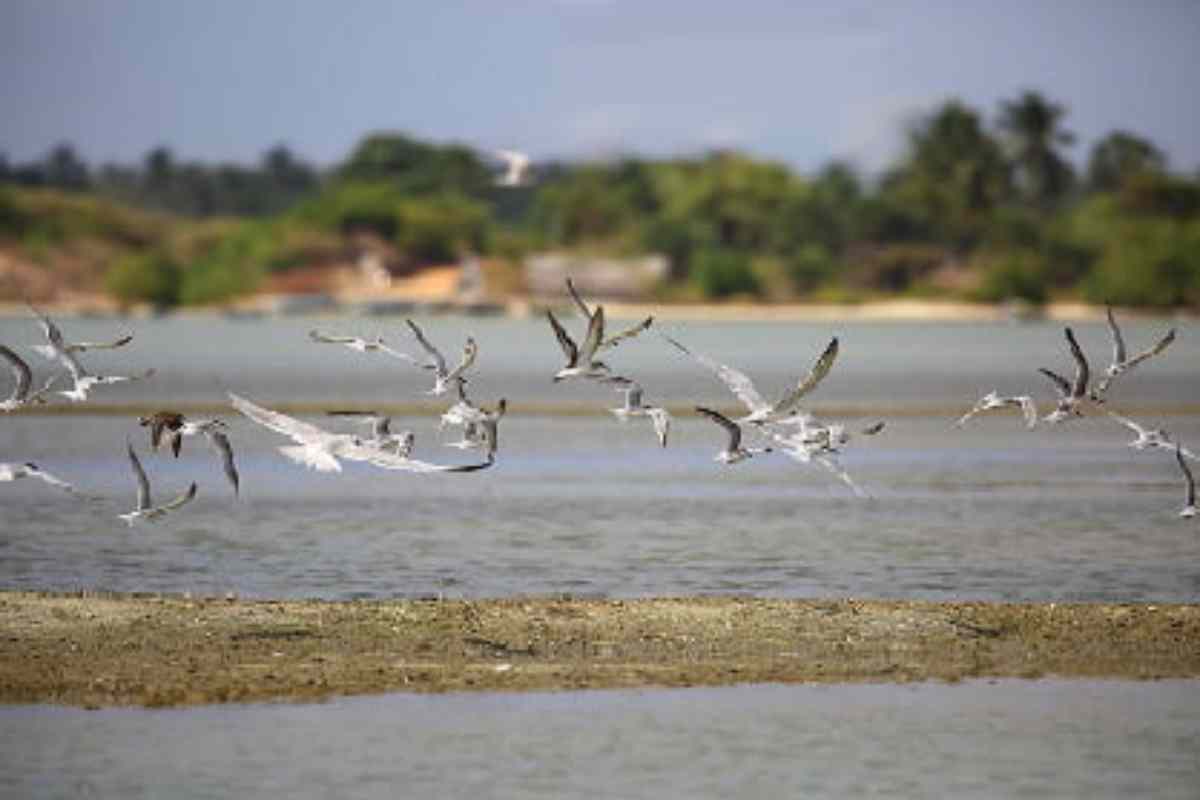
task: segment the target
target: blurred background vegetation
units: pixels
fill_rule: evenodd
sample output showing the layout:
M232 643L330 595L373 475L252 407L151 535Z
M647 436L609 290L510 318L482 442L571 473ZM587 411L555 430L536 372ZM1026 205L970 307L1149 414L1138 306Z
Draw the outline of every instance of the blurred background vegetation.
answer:
M37 162L12 165L0 155L0 252L80 287L155 306L221 303L257 290L268 276L336 262L355 238L368 235L388 244L408 271L478 253L517 266L527 254L552 250L619 256L660 253L669 257L669 277L654 290L657 301L744 299L768 302L821 301L853 302L900 295L1039 304L1058 299L1162 308L1200 307L1200 176L1172 172L1155 144L1127 131L1113 131L1093 145L1081 170L1064 155L1072 140L1064 108L1031 90L1000 104L990 116L955 100L947 101L908 130L906 152L879 176L862 176L846 163L830 163L814 175L801 175L786 166L728 150L660 161L628 157L595 163L539 163L528 186L498 186L494 157L457 144L436 144L393 132L368 135L341 164L318 170L279 145L253 166L181 162L166 148L154 149L140 165L88 165L65 143Z

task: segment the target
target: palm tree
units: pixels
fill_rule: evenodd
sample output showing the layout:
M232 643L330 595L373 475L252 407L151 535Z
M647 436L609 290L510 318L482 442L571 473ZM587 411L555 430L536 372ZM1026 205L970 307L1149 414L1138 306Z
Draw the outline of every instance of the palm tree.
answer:
M1110 191L1119 187L1131 175L1150 172L1160 173L1166 170L1166 157L1153 143L1134 134L1122 131L1113 131L1095 144L1091 150L1087 170L1087 186L1094 191Z
M1028 201L1044 208L1053 206L1066 195L1074 182L1074 169L1060 154L1058 148L1074 143L1074 134L1061 128L1061 121L1067 110L1063 106L1050 102L1037 92L1028 90L1015 100L1002 102L998 126L1005 137L1018 188Z

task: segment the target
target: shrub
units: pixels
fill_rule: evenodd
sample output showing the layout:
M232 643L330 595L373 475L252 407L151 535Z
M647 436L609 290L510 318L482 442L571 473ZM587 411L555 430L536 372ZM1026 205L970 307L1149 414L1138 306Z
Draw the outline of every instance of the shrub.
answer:
M704 297L710 299L722 298L737 294L747 294L756 295L760 293L760 285L752 269L748 256L739 252L723 250L708 250L698 253L693 259L691 277Z
M115 263L105 275L105 284L109 291L124 303L148 302L158 308L167 308L175 305L179 302L181 272L177 264L164 254L153 252L126 256Z

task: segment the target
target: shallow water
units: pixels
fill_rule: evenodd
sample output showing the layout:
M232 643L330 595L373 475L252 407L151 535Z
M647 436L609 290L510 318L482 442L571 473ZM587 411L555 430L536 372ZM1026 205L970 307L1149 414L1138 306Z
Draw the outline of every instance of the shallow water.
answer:
M79 710L48 707L0 707L0 795L25 798L80 797L519 797L576 798L861 797L1194 798L1200 782L1200 695L1195 681L1125 682L1005 681L950 685L762 686L709 689L430 696L398 695L334 700L324 704L218 706L183 710Z
M1175 516L1183 502L1181 478L1169 452L1132 452L1125 430L1102 418L1028 432L1013 413L984 417L957 431L948 416L908 416L915 408L965 408L987 388L1011 391L1038 386L1026 367L1065 358L1058 326L841 325L842 355L813 406L871 405L889 425L881 436L853 441L843 463L873 499L863 501L825 471L770 455L728 469L710 461L723 438L716 426L695 417L677 419L668 449L658 449L646 419L622 425L606 412L620 397L596 385L550 385L557 358L544 323L431 317L424 326L437 341L454 341L468 329L478 334L482 348L475 388L481 403L506 393L515 411L502 422L500 460L492 470L468 475L409 475L350 464L340 476L307 472L277 454L286 440L229 412L244 491L236 501L203 440L189 440L180 460L148 453L145 431L128 419L109 416L23 416L0 419L0 459L37 462L107 501L84 505L34 480L0 485L0 588L229 592L251 597L495 596L556 593L621 596L709 593L1038 600L1194 601L1200 592L1200 528ZM395 333L396 323L349 319L263 321L169 319L130 322L138 349L96 355L112 371L158 365L162 374L138 387L111 387L98 401L214 401L226 385L258 401L354 403L425 400L426 376L391 362L305 341L306 329ZM782 363L776 342L796 336L806 368L831 326L677 323L671 329L697 348L744 367L766 387L783 386L801 370ZM713 376L653 338L623 346L611 360L645 379L650 401L732 403ZM1167 355L1127 377L1120 404L1172 405L1194 403L1199 346L1186 328ZM160 523L129 528L115 516L133 506L133 481L123 450L126 435L137 443L160 501L197 481L201 491L192 506ZM433 417L400 420L416 431L418 457L449 462L472 458L443 445ZM595 406L595 414L572 417L521 415L521 404L561 400ZM68 337L104 338L127 327L110 321L63 321ZM1200 443L1200 416L1172 416L1145 421L1165 424L1183 441ZM0 321L0 341L34 342L38 330L25 319ZM999 371L992 379L948 374L944 366L958 361ZM1080 335L1102 361L1104 329L1085 325ZM1131 342L1151 340L1162 324L1130 325Z

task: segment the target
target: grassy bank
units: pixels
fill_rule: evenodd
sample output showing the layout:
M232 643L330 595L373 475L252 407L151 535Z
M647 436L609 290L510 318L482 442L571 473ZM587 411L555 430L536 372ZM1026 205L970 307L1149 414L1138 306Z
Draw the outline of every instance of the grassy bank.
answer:
M161 596L0 592L0 702L47 702L93 707L117 705L168 706L232 701L299 700L388 691L538 690L724 685L753 682L891 682L996 677L1162 678L1200 676L1200 605L1022 604L836 600L774 600L728 597L671 598L621 601L540 598L473 601L406 600L358 602L252 601Z

